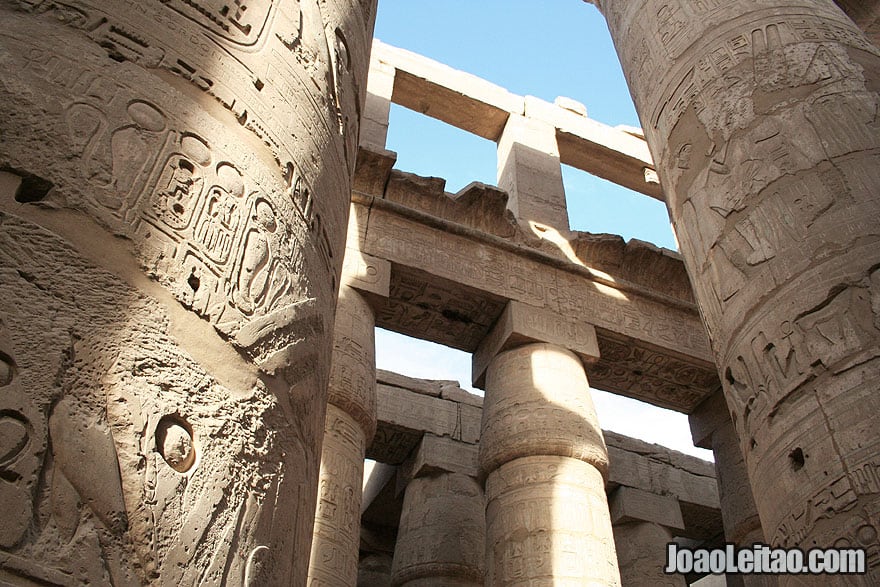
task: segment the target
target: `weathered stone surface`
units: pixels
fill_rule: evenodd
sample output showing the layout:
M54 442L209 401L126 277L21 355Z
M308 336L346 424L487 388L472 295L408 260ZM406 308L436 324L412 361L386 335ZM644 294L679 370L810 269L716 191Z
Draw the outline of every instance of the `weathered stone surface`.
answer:
M348 286L344 286L340 289L334 330L332 363L329 383L328 402L341 408L357 422L365 439L365 445L371 441L376 425L376 406L375 327L373 313L368 303L358 291Z
M333 351L321 462L318 483L319 489L308 577L309 584L328 584L355 587L358 571L361 503L366 445L371 442L376 428L376 407L375 330L372 310L361 293L344 284L340 290L334 329Z
M552 125L517 114L511 114L508 119L503 132L498 141L498 186L509 193L508 207L521 223L535 222L549 226L561 231L568 231L569 225L559 152L556 142L555 129Z
M478 474L478 458L479 450L476 444L468 443L454 440L447 437L439 437L426 432L419 445L401 467L401 474L405 479L442 472L459 473L477 478Z
M449 380L429 380L409 377L393 372L381 369L377 369L377 381L382 384L407 390L424 395L428 395L434 397L439 397L445 387L453 385L458 386L456 382Z
M4 331L0 361L6 364L0 422L0 507L13 514L0 533L0 580L33 583L256 585L305 582L322 433L331 331L375 2L255 1L230 6L207 2L37 2L3 2L1 157L0 206L0 318Z
M415 477L407 483L392 570L391 586L426 587L479 587L483 585L485 528L483 494L480 486L474 478L460 473L436 472L425 476Z
M653 493L631 487L620 486L610 495L609 504L612 524L624 524L637 521L648 522L660 525L670 529L682 530L685 526L678 501L675 497Z
M645 168L653 170L653 162L643 138L597 122L563 105L551 104L530 96L526 97L513 95L506 90L483 80L407 51L374 41L373 50L374 62L381 67L391 66L396 70L392 101L497 143L510 116L524 116L555 129L562 162L659 199L664 199L659 184L645 181Z
M326 421L319 478L317 507L315 514L308 578L310 584L323 584L355 587L358 571L358 554L365 440L361 424L342 408L330 403L327 407Z
M375 60L396 70L394 82L393 102L438 119L488 139L495 140L500 136L509 112L523 112L523 98L475 76L467 74L408 51L373 41L373 56Z
M608 463L608 454L597 420L582 363L574 353L562 347L545 343L531 343L496 354L488 367L479 454L480 475L485 481L487 533L487 585L512 585L535 582L569 585L581 584L620 585L604 484Z
M377 415L379 423L375 437L367 451L367 457L391 464L401 464L417 445L424 432L476 445L479 439L481 410L474 406L424 395L402 388L379 383L377 387Z
M390 278L391 270L389 262L365 254L351 247L346 247L342 275L343 284L364 293L371 293L383 297L388 297L390 288Z
M637 521L613 525L614 537L622 585L631 586L649 585L660 587L684 587L687 583L684 576L679 574L665 574L667 545L672 541L672 534L667 527L654 523Z
M480 467L484 476L506 462L527 456L548 455L571 457L589 463L605 475L608 465L608 457L601 430L598 424L583 366L577 356L563 348L546 343L533 343L500 353L491 361L486 378L486 390L482 418L483 433L480 444Z
M486 527L487 585L507 586L541 582L570 587L585 585L620 585L607 502L601 474L595 467L577 459L558 456L529 456L510 461L491 472L486 481Z
M854 581L877 582L880 573L878 463L880 432L880 328L877 268L880 258L880 175L876 174L880 136L875 120L880 74L880 52L830 0L777 0L768 4L746 0L705 3L603 0L599 3L605 15L663 182L669 208L708 331L754 491L757 508L770 543L805 548L843 543L867 546L870 573ZM663 18L644 18L645 11L653 11Z
M482 388L485 384L485 372L494 357L503 350L531 342L543 342L558 345L573 351L585 363L595 363L599 357L599 348L594 327L586 322L569 322L557 314L525 305L512 300L473 355L472 379L475 386Z
M594 386L677 410L690 411L718 385L718 375L711 365L705 332L687 298L683 270L679 261L661 250L646 246L627 245L614 265L627 275L652 284L648 289L622 278L619 273L590 269L570 253L575 262L558 252L553 256L412 209L389 205L385 199L356 199L353 216L357 218L355 237L364 252L392 263L390 295L385 305L376 308L378 326L472 352L482 342L510 299L558 314L560 320L570 324L594 323L602 355L608 348L609 360L602 359L591 369Z

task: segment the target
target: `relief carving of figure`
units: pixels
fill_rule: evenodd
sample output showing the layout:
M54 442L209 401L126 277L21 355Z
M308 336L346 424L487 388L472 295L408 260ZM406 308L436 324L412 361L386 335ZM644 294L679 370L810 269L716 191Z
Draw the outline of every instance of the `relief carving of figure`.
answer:
M234 299L240 310L246 314L252 314L259 309L269 310L273 305L288 289L290 277L285 273L280 265L279 253L276 249L274 236L279 227L275 212L266 199L258 199L254 205L249 227L244 239L240 260Z
M134 100L127 107L128 120L111 130L115 126L102 111L90 104L76 103L68 108L66 115L67 126L72 144L82 158L81 172L88 181L100 189L94 194L97 203L113 211L119 211L129 204L139 195L137 191L152 170L165 138L166 124L165 116L154 106L144 101Z

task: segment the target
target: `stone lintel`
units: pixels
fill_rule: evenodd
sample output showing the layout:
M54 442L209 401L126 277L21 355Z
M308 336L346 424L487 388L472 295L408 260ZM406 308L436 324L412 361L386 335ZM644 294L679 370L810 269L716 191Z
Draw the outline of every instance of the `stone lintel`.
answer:
M373 41L373 56L380 62L395 68L393 102L435 118L456 127L493 141L499 137L510 112L523 113L523 98L476 76L455 69L411 52Z
M609 441L608 445L609 463L609 471L608 484L614 486L618 485L636 488L651 492L660 492L677 497L680 501L716 510L720 508L717 484L713 472L712 476L704 476L679 468L672 464L614 446Z
M342 283L362 292L375 294L385 298L389 297L390 287L391 265L389 261L366 254L353 247L346 247L342 273Z
M672 529L683 530L685 527L678 499L672 496L658 494L631 487L621 486L609 496L609 507L611 514L612 524L621 524L629 522L651 522Z
M712 434L723 425L732 425L730 415L722 391L719 389L698 405L688 417L692 437L694 445L706 449L712 450Z
M370 145L361 145L357 153L356 166L352 182L352 190L365 194L379 197L383 197L394 165L397 159L396 152Z
M398 478L398 483L406 484L413 478L440 472L461 473L476 478L478 474L478 445L454 440L448 437L440 437L426 432L416 449L399 469Z
M450 380L439 380L417 379L393 372L380 369L377 369L377 382L383 384L408 390L419 394L437 397L442 397L442 393L444 388L457 385L457 382Z
M475 444L479 441L480 429L481 409L478 407L416 393L410 390L378 383L377 388L377 417L379 424L373 441L367 452L367 457L391 464L401 464L417 445L424 433L428 433L466 443Z
M501 351L532 342L543 342L558 345L570 350L579 356L584 363L589 364L598 360L600 354L595 329L592 325L569 320L555 312L511 300L492 329L474 353L472 361L472 378L474 386L483 389L485 384L485 374L491 360Z
M522 115L555 126L562 162L660 200L665 200L660 184L646 180L645 170L654 171L655 167L644 138L622 129L605 125L565 106L565 100L552 104L530 96L519 96L478 77L459 71L417 54L374 41L372 66L381 65L395 70L392 102L396 103L487 139L498 141L510 114Z

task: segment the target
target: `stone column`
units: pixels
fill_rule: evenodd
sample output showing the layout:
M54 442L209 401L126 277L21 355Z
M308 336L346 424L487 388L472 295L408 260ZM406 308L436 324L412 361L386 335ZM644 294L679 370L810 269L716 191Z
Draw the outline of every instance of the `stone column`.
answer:
M510 115L498 143L498 187L509 193L508 205L516 217L524 222L534 221L564 232L569 229L569 224L555 127L548 123L517 114Z
M418 446L399 469L398 485L405 485L404 501L394 554L391 584L395 587L481 587L484 583L485 565L484 552L485 536L484 500L482 488L477 480L477 445L425 433Z
M766 543L739 443L720 388L715 394L703 401L689 417L690 426L695 445L713 451L725 540L739 547L749 547L756 543ZM773 575L729 575L726 580L729 586L744 585L750 587L773 586L779 584Z
M0 583L272 585L305 583L314 514L333 322L375 2L291 0L102 2L90 0L63 3L36 0L3 3L0 149L0 509L13 513L0 524Z
M559 325L541 310L512 303L474 357L474 379L480 379L479 364L490 356L485 376L485 394L480 451L480 471L485 480L487 537L487 585L500 586L550 582L555 585L620 585L604 483L607 470L607 451L590 396L586 375L580 357L559 345L526 341L537 338L540 332L523 326L547 326L544 336L553 339ZM497 346L504 349L508 344L515 347L495 354L486 350ZM591 356L599 356L594 345Z
M673 539L672 529L683 530L684 526L680 505L675 497L658 495L631 487L621 486L616 489L609 499L609 505L622 587L635 587L645 585L669 587L684 587L686 583L684 576L665 574L667 546Z
M667 203L709 334L753 488L758 512L770 543L783 546L828 547L839 544L868 547L871 575L857 579L876 583L880 568L880 395L880 223L877 114L880 52L830 0L720 1L600 0L664 187Z
M361 502L365 451L375 432L376 420L375 320L373 310L361 294L347 285L343 285L340 292L335 323L334 344L319 482L309 574L309 585L356 586L359 557Z

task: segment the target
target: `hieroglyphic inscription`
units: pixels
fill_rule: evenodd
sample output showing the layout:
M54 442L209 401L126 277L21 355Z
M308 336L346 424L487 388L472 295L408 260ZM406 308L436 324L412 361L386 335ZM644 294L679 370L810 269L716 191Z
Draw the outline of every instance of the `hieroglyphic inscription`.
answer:
M589 367L588 372L591 387L625 395L664 407L687 413L697 406L718 383L718 375L713 367L686 362L666 354L629 341L623 341L599 333L600 360Z
M218 127L213 129L202 114L192 114L188 123L178 122L185 117L165 104L174 97L159 93L156 100L141 99L134 91L91 70L41 48L23 46L21 53L28 56L27 69L40 79L59 85L76 96L64 107L57 122L73 154L71 178L81 180L82 205L121 233L140 235L139 251L146 265L155 268L158 279L168 281L176 295L186 304L209 319L224 333L233 334L242 326L241 319L284 315L285 309L309 297L315 285L292 277L303 274L309 256L327 268L332 251L326 225L316 219L313 195L304 177L291 162L280 175L260 165L253 156L242 155L241 146ZM329 289L334 287L334 271L328 271ZM200 125L208 131L193 132ZM314 248L304 243L318 243Z
M365 445L364 433L357 422L343 411L331 404L328 407L318 492L318 503L316 512L309 573L309 585L349 584L357 577L357 560L360 520L361 491Z
M392 273L389 297L377 311L376 320L379 326L409 335L470 351L475 349L503 308L503 304L492 296L481 295L471 292L469 288L457 285L426 275L419 271L411 272L398 268Z
M7 551L19 545L28 529L34 509L34 502L39 486L39 473L47 444L45 416L35 408L26 390L22 388L11 335L0 316L0 501L7 511L0 529L0 549Z
M586 321L600 327L705 360L710 360L707 340L695 314L590 282L578 274L552 268L526 257L460 236L433 229L382 210L372 209L363 252L424 272L452 283L457 283L487 295L520 301L530 305L556 311L565 319ZM381 311L376 319L381 323L384 319ZM389 300L395 301L394 291Z
M326 155L349 168L355 161L342 137L344 131L356 136L359 84L351 72L361 67L361 36L353 49L341 30L335 35L324 31L335 14L332 7L325 6L326 14L316 0L288 3L271 0L174 0L170 2L140 2L125 0L121 8L110 10L101 3L82 1L64 5L41 0L27 3L25 8L81 31L115 61L134 63L146 68L162 68L187 80L200 90L212 95L267 147L283 171L311 149L326 149ZM320 200L318 204L330 225L343 223L343 207ZM345 180L327 176L323 189L346 191ZM296 101L298 96L311 96L308 106ZM345 45L344 58L334 58L342 50L330 48ZM313 110L327 115L313 118L307 110ZM294 114L290 116L278 116L281 111Z
M619 581L609 513L602 477L596 469L585 463L564 457L535 456L515 460L492 472L486 481L487 559L487 584L516 584L521 582L566 579L572 584L619 585ZM566 504L567 500L584 505L578 508Z

